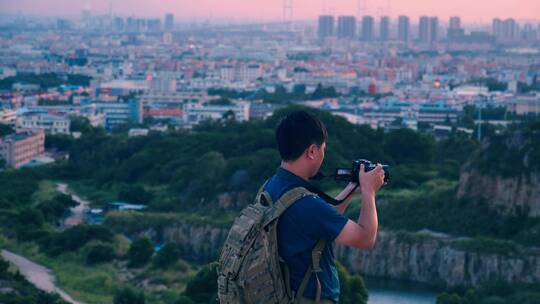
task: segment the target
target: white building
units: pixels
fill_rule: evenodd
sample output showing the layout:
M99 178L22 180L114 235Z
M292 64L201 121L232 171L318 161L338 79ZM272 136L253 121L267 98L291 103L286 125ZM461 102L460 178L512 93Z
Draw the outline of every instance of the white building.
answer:
M20 117L17 124L19 128L38 129L43 129L48 134L70 134L70 120L67 116L54 115L43 113L35 113L33 114L27 114Z
M234 114L234 119L237 121L245 121L249 120L249 113L250 105L248 102L240 101L230 105L216 105L208 103L207 104L191 103L187 103L185 106L185 122L189 125L194 125L206 120L215 120L222 119L228 113Z
M518 115L525 115L529 114L540 115L540 95L531 95L529 96L518 96L510 98L506 103L508 112L517 114Z

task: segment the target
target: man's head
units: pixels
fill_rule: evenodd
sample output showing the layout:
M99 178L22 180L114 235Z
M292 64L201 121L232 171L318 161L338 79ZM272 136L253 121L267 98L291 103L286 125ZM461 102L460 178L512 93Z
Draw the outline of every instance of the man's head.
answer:
M300 166L312 176L317 173L324 159L324 154L327 137L327 131L322 121L316 117L304 111L295 111L286 116L280 123L276 130L276 138L280 155L283 162L290 163L294 163Z

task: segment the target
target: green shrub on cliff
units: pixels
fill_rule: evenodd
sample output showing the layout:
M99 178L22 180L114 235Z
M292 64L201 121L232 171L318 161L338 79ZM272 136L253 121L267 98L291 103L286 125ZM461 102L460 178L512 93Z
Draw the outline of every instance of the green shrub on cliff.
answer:
M339 303L344 304L358 304L367 303L368 297L368 291L366 287L362 278L358 275L353 275L349 274L345 267L338 261L336 264L337 268L340 285L340 294Z
M140 267L146 265L150 260L154 252L154 248L151 242L148 238L144 237L136 240L132 243L129 250L127 254L128 262L128 267Z

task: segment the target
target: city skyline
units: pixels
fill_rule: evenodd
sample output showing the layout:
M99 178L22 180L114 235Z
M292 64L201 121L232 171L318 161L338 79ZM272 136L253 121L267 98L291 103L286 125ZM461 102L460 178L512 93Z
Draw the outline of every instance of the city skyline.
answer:
M225 3L214 0L201 0L195 3L187 1L161 1L152 3L148 0L95 0L91 1L85 0L74 1L70 0L1 0L0 9L2 13L47 16L80 16L84 8L90 8L91 12L96 15L110 13L125 16L132 15L154 17L162 17L167 13L172 13L179 22L199 19L214 20L247 21L278 21L283 19L283 0L256 2L244 0L230 0ZM367 0L363 11L363 15L381 16L386 15L396 19L398 15L406 15L415 20L424 15L436 16L443 20L447 20L452 16L460 16L465 23L489 23L494 18L514 18L518 20L540 20L540 1L530 0L520 0L518 4L502 0L489 1L485 0L473 2L462 0L457 0L450 2L436 2L428 0L404 0L382 1ZM294 20L316 19L320 14L343 15L359 16L358 1L318 1L294 0L292 16Z

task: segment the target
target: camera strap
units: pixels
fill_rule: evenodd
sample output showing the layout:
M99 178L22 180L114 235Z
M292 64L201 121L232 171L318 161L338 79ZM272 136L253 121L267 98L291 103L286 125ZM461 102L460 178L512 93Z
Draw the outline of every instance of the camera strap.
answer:
M346 195L344 199L340 200L338 200L332 197L324 192L313 185L309 184L310 185L306 188L310 191L316 194L328 203L335 206L339 205L348 199L354 192L357 189L358 185L357 183L354 188Z

